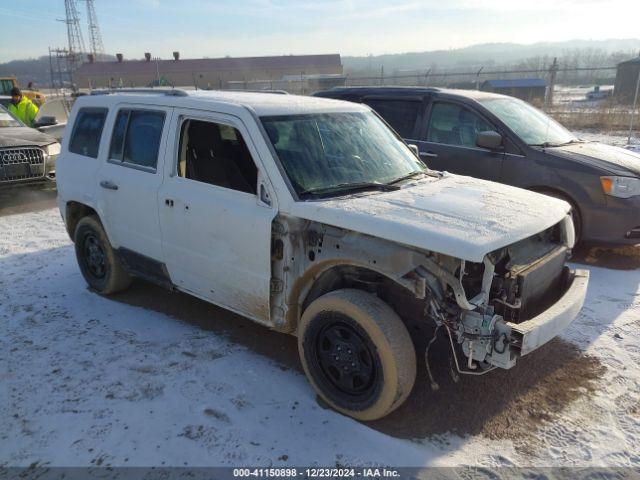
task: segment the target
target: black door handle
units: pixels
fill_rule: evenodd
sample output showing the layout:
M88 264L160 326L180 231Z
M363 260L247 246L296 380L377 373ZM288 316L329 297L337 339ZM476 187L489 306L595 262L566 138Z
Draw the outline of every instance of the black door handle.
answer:
M112 182L107 180L104 180L100 182L100 186L106 189L113 190L118 190L118 185Z
M174 200L172 199L165 199L165 205L171 207L175 206L174 205Z

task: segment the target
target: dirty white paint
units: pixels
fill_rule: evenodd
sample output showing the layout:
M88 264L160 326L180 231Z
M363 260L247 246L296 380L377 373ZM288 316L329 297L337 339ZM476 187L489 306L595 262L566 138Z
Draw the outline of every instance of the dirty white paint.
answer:
M428 177L412 183L397 191L373 193L321 201L295 203L291 207L291 214L298 217L316 221L427 250L436 252L471 261L482 262L484 255L499 248L509 245L542 231L561 221L571 208L566 202L524 190L492 182L454 175L447 174L441 179Z

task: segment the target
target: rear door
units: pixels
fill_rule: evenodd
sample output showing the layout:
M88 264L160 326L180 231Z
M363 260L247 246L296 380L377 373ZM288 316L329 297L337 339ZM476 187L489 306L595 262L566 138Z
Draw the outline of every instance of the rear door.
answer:
M97 107L83 107L78 110L74 117L70 132L63 140L63 151L56 161L56 177L59 193L59 204L61 211L65 211L66 206L62 203L72 200L94 206L97 205L96 185L97 175L102 165L103 158L98 153L104 151L108 139L108 135L103 135L108 112L107 108Z
M429 106L426 123L419 134L419 141L413 142L419 147L421 159L432 169L496 181L500 180L502 165L504 154L503 150L493 151L476 146L476 135L483 131L498 131L496 127L477 111L466 105L453 101L435 99Z
M98 190L104 216L105 226L113 245L126 251L120 251L130 261L140 262L142 257L162 262L162 246L157 201L158 191L163 180L161 159L166 145L167 132L172 112L172 108L156 106L121 104L111 112L108 131L110 140L108 146L104 151L107 158L98 175Z
M270 323L269 303L271 274L271 225L276 213L275 196L268 180L263 174L260 159L244 124L237 117L226 114L186 110L176 110L170 137L173 143L167 151L164 183L158 199L162 232L163 252L171 279L181 289L263 323Z
M416 97L396 97L374 96L366 96L362 101L378 113L405 141L412 142L417 138L419 127L422 122L423 113L425 112L423 99Z

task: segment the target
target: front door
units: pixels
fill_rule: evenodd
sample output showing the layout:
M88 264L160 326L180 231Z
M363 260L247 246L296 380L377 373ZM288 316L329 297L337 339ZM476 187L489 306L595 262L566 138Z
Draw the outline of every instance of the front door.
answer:
M418 145L421 159L432 169L496 181L500 180L501 171L504 155L503 151L493 151L476 146L476 135L483 131L496 131L496 128L478 113L461 104L447 101L435 101L431 105L427 123L417 142L409 141Z
M158 197L164 256L171 279L181 289L263 323L268 323L270 318L269 305L271 270L271 224L276 212L275 205L264 196L262 201L256 191L272 192L270 187L260 173L261 168L256 151L242 122L234 116L177 110L171 136L175 144L168 150L165 180Z

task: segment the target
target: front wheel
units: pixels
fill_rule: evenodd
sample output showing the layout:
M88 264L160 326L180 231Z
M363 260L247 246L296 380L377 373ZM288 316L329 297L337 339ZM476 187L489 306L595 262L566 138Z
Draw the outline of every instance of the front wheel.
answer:
M74 240L77 260L82 274L89 286L99 293L104 294L111 294L125 289L131 284L131 278L124 269L109 241L100 221L94 216L88 216L81 219L78 223L75 231Z
M409 333L399 316L385 303L373 294L354 289L342 289L325 294L311 303L302 316L298 330L298 344L301 361L306 374L313 387L323 400L340 412L360 420L374 420L385 416L402 404L411 392L416 376L416 355Z
M562 194L551 191L539 191L543 194L560 200L564 200L571 205L571 217L574 225L575 235L575 242L576 246L580 243L582 234L582 220L580 212L576 204L571 200Z

